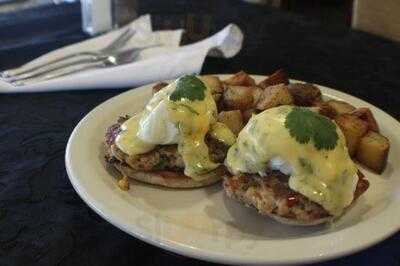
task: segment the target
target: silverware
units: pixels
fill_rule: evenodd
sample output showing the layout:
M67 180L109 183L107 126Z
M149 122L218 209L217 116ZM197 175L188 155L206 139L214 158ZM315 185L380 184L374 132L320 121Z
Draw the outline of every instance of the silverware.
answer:
M71 74L92 69L95 69L109 67L130 63L134 61L143 50L159 46L159 45L146 46L148 47L135 48L120 52L118 52L105 56L97 57L96 60L87 61L83 61L79 64L71 64L71 65L53 69L44 73L39 74L32 77L18 79L18 80L9 81L12 85L19 86L35 83L41 81L48 80Z
M0 77L8 81L14 81L19 80L25 78L33 77L46 72L50 68L59 69L66 63L63 61L69 61L76 58L83 57L95 59L101 56L107 55L111 53L116 51L125 45L126 43L136 32L132 29L128 28L119 35L119 36L103 49L96 51L85 51L69 55L53 60L47 62L33 67L27 68L23 66L18 68L0 72ZM84 59L76 60L81 64Z

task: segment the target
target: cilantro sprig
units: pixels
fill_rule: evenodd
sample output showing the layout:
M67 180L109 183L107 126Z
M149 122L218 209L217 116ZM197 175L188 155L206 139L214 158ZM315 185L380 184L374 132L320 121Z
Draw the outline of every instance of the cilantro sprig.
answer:
M187 75L178 79L177 82L175 90L174 90L168 98L172 101L181 101L182 99L186 99L192 101L199 100L203 100L205 97L205 92L206 88L203 82L198 78L194 75Z
M178 105L186 108L186 109L192 113L192 114L199 115L199 111L198 113L195 109L188 105L182 103Z
M298 107L294 107L291 111L287 116L285 122L285 126L289 131L291 136L295 138L299 143L306 144L312 139L315 147L318 150L324 149L331 150L335 148L337 144L338 139L338 135L336 131L336 125L332 121L327 118L312 111L306 108Z

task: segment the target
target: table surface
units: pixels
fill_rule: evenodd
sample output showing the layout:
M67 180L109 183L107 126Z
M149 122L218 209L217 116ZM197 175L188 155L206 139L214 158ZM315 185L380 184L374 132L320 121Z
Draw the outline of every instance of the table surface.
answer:
M133 265L137 264L144 265L208 265L208 263L175 255L137 240L103 220L88 207L73 190L66 173L64 163L64 151L70 133L82 117L99 103L127 89L9 95L0 95L0 265ZM202 73L232 73L242 69L255 74L267 74L281 67L286 68L292 78L313 82L339 89L371 102L395 117L400 118L400 45L377 37L345 28L323 27L309 17L301 17L264 7L247 4L233 0L175 1L147 0L140 3L139 14L152 13L155 29L162 29L183 27L187 29L186 43L200 39L218 30L230 22L235 22L243 29L245 36L244 46L240 54L229 60L207 58ZM80 27L80 8L78 4L68 4L49 9L44 7L20 13L0 16L0 69L17 66L53 49L85 39ZM319 264L324 265L400 265L400 233L358 254Z

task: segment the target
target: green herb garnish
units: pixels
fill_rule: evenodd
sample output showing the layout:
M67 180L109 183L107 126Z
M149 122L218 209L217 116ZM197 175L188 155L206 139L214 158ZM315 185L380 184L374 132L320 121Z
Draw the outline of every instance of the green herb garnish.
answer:
M178 79L177 82L175 90L174 90L168 98L172 101L181 101L179 100L186 99L192 101L199 100L203 100L205 97L205 92L206 88L203 82L195 76L193 75L187 75Z
M169 157L167 155L163 154L161 154L159 158L159 161L155 167L155 169L160 170L164 170L169 164Z
M311 164L310 160L300 157L299 159L298 157L299 162L301 166L302 167L310 174L314 173L313 172L312 164Z
M306 144L312 139L314 143L315 148L319 150L323 149L330 150L334 149L337 145L338 135L336 131L336 125L332 121L327 118L312 111L306 108L298 107L294 107L291 112L287 116L285 122L285 126L289 131L291 136L295 138L299 143Z
M179 104L179 106L185 107L187 109L192 113L198 115L200 114L195 110L195 109L188 105L181 103L183 104Z

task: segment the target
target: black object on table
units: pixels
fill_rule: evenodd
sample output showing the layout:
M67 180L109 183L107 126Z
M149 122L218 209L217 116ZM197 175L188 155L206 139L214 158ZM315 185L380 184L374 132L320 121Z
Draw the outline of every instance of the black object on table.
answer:
M82 201L72 188L65 171L64 152L69 135L80 119L100 103L124 90L106 90L6 95L0 95L0 265L208 265L208 263L172 254L142 242L124 233L99 217ZM310 19L232 0L178 1L149 0L140 2L140 14L152 13L155 29L185 27L188 31L184 41L191 42L217 31L230 22L236 22L245 32L244 48L239 55L229 60L207 58L202 73L232 73L242 69L255 74L268 74L280 67L286 68L291 77L337 88L373 103L396 118L400 118L400 45L371 35L342 28L322 27ZM49 9L44 7L16 14L0 15L0 69L6 69L20 64L49 51L87 38L82 32L80 26L80 8L77 3ZM326 265L400 265L400 234L396 234L378 245L351 256L319 264Z

